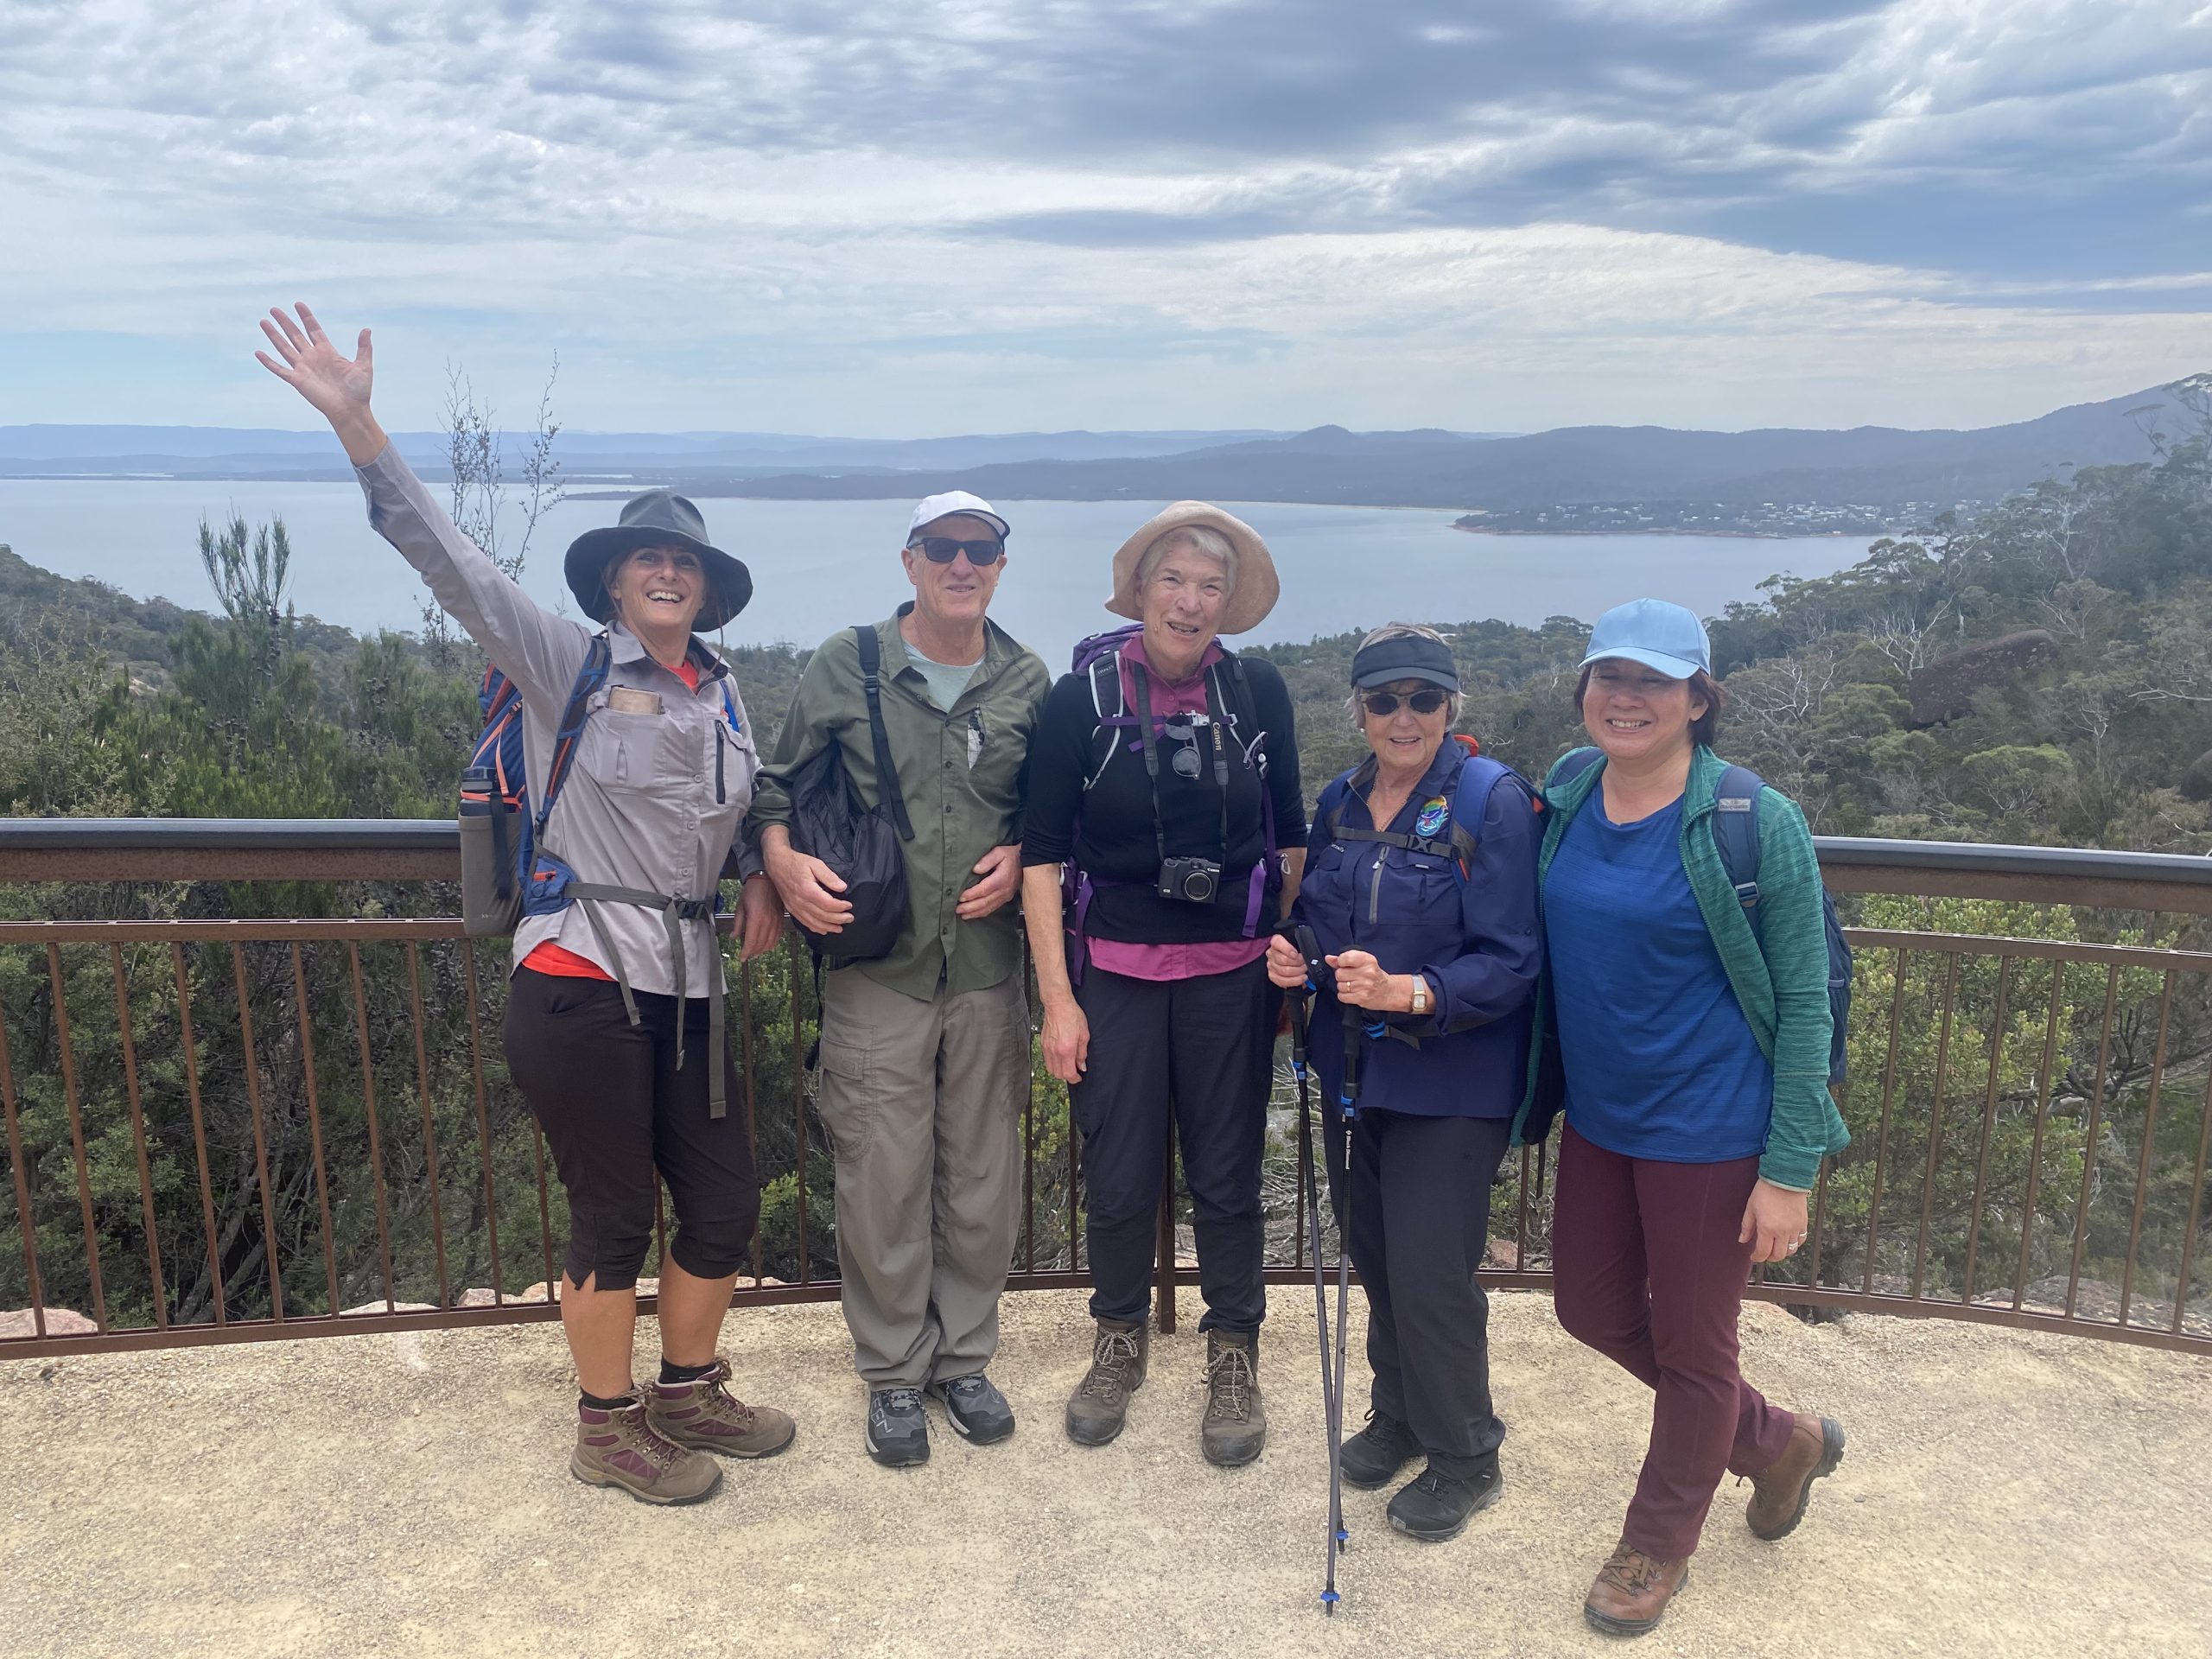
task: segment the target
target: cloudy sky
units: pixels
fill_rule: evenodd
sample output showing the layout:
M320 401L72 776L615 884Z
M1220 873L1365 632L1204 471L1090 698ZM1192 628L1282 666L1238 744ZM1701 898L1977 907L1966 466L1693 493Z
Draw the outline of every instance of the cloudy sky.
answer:
M1556 0L1546 6L1423 0L0 0L0 420L308 425L313 417L251 359L260 308L303 296L336 328L375 326L386 420L428 426L449 361L518 415L557 351L560 414L581 429L768 430L892 435L1061 428L1352 425L1520 430L1584 421L1703 425L1987 424L2212 369L2212 3L2205 0Z

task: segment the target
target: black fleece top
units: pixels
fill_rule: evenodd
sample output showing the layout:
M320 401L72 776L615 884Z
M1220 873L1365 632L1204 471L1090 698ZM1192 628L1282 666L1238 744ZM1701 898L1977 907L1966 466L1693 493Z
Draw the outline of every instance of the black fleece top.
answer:
M1158 715L1160 813L1168 857L1194 855L1220 861L1224 871L1216 900L1209 905L1160 898L1155 890L1159 864L1150 785L1135 726L1100 727L1090 674L1065 674L1053 686L1029 742L1023 865L1061 864L1071 855L1096 887L1084 930L1092 937L1133 943L1205 943L1243 938L1250 874L1265 848L1260 758L1263 757L1277 849L1302 848L1306 833L1291 702L1279 671L1264 659L1224 658L1214 671L1220 695L1209 686L1209 709L1215 717L1227 717L1228 844L1225 849L1209 734L1199 729L1196 778L1178 773L1171 760L1184 744L1163 734ZM1109 716L1120 712L1116 668L1103 661L1095 670L1101 702ZM1273 885L1264 897L1257 931L1264 935L1280 918ZM1240 698L1235 672L1240 660L1248 691Z

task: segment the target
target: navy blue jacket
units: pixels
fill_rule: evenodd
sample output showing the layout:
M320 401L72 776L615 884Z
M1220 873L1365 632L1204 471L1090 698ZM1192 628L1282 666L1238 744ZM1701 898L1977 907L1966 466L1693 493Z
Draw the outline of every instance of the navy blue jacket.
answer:
M1373 829L1366 796L1375 771L1371 758L1324 787L1312 821L1306 865L1294 918L1313 929L1325 954L1355 948L1370 951L1388 973L1425 973L1431 988L1429 1014L1388 1015L1389 1035L1367 1040L1360 1105L1412 1115L1511 1117L1524 1091L1535 994L1542 959L1536 868L1539 844L1533 800L1516 778L1502 778L1491 790L1464 879L1449 858L1373 842L1331 841L1328 822L1334 814L1346 829ZM1448 740L1388 830L1428 839L1450 839L1433 804L1454 796L1455 775L1467 756L1459 741ZM1313 1001L1308 1055L1331 1112L1334 1111L1344 1071L1343 1009L1325 986Z

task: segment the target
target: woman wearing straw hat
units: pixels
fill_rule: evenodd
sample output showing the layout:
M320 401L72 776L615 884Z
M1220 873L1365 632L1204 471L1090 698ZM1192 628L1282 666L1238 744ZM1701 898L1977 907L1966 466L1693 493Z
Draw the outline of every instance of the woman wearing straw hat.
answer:
M1256 1376L1257 1332L1264 1313L1260 1170L1279 995L1266 974L1267 938L1295 894L1306 839L1297 749L1288 691L1272 664L1235 657L1217 639L1253 629L1271 610L1280 587L1264 541L1243 522L1205 503L1180 502L1146 523L1116 553L1109 610L1141 624L1078 646L1075 670L1055 684L1031 741L1022 893L1043 1007L1042 1047L1047 1069L1067 1084L1083 1147L1096 1330L1091 1365L1066 1406L1066 1430L1079 1445L1104 1445L1122 1429L1131 1395L1145 1378L1155 1227L1172 1122L1192 1204L1208 1347L1202 1452L1224 1467L1250 1462L1265 1445L1265 1421ZM1073 900L1063 916L1062 866L1072 873Z
M346 359L303 305L261 325L277 356L256 354L329 421L357 469L376 526L521 694L529 775L542 785L575 693L601 675L538 846L533 894L517 928L505 1037L510 1071L551 1146L571 1218L560 1306L582 1394L573 1474L655 1504L696 1502L715 1491L721 1471L708 1452L753 1459L782 1451L795 1433L787 1414L731 1397L715 1349L735 1280L757 1224L760 1190L743 1115L725 1109L739 1091L720 1026L722 959L713 926L718 880L753 791L757 753L727 665L693 635L737 613L752 592L745 565L708 543L697 509L668 491L651 491L626 504L618 526L586 532L569 550L564 574L594 629L543 611L454 525L387 441L372 410L370 331ZM637 1277L652 1244L660 1180L666 1181L676 1219L659 1279L660 1378L641 1390L631 1380ZM747 879L739 922L747 957L769 950L780 932L780 908L766 880Z

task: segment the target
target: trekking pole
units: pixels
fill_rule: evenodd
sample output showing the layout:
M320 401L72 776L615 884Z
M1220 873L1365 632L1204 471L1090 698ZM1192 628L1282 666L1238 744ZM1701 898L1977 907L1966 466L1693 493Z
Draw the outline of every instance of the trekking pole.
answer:
M1338 1273L1334 1368L1336 1386L1332 1408L1330 1464L1332 1512L1336 1518L1334 1543L1338 1553L1348 1549L1348 1531L1343 1524L1341 1457L1346 1389L1349 1277L1350 1265L1346 1214L1350 1202L1351 1171L1366 1039L1380 1031L1380 1021L1369 1025L1363 1012L1346 1003L1344 1009L1344 1059L1340 1102L1342 1132L1343 1205L1338 1211L1339 1243Z
M1321 1236L1320 1173L1314 1160L1307 1048L1310 998L1317 992L1323 970L1317 938L1310 927L1298 926L1293 938L1306 966L1306 988L1292 995L1292 1066L1299 1090L1300 1179L1305 1183L1313 1246L1319 1357L1331 1472L1331 1493L1325 1549L1327 1563L1322 1601L1326 1612L1332 1615L1339 1598L1335 1585L1336 1559L1342 1535L1337 1421L1337 1391L1332 1372Z

